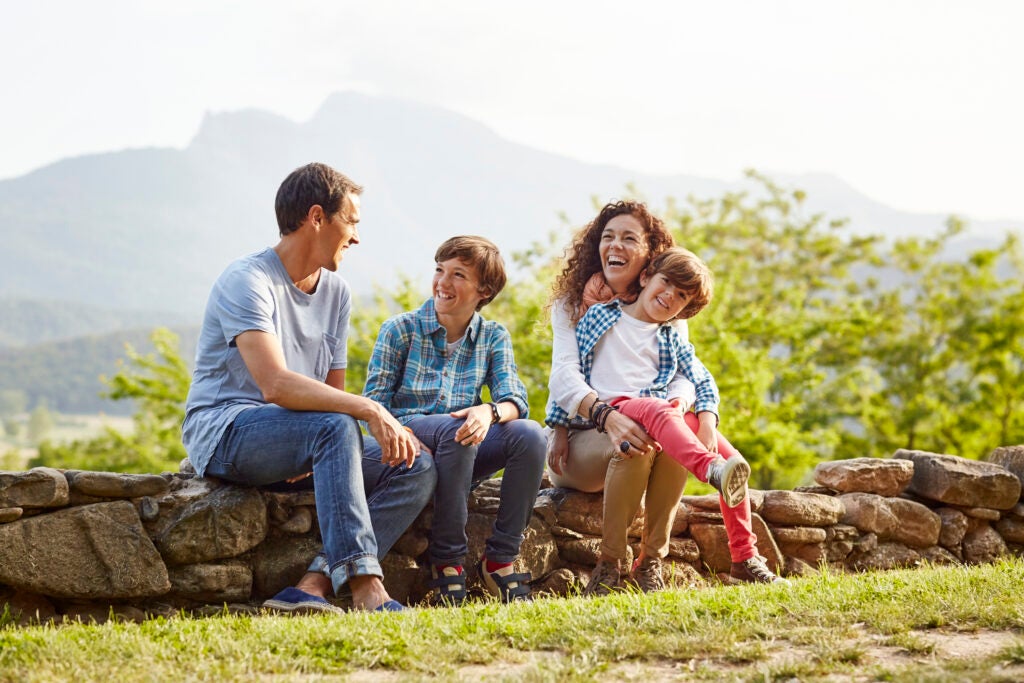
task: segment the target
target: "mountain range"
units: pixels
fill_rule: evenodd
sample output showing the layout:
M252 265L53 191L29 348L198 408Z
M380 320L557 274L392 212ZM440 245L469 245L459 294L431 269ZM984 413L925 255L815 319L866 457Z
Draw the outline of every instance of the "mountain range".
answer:
M280 182L291 169L313 160L327 162L365 186L359 244L349 254L340 270L358 293L369 293L375 285L388 287L400 272L426 283L432 271L431 255L443 239L459 233L483 234L495 241L507 253L525 248L557 229L568 242L570 231L592 217L595 202L623 196L629 183L659 207L667 197L715 197L742 184L682 175L648 175L613 166L585 163L507 141L482 124L450 111L403 100L341 92L330 97L309 121L298 123L256 109L207 115L191 143L184 149L135 149L70 158L0 183L0 300L62 302L92 310L157 312L198 322L210 285L230 260L278 241L272 201ZM900 212L875 202L831 175L812 174L801 176L771 176L777 182L807 191L806 210L850 219L857 230L891 236L935 234L946 216ZM965 239L997 239L1007 230L1024 231L1024 222L976 223Z

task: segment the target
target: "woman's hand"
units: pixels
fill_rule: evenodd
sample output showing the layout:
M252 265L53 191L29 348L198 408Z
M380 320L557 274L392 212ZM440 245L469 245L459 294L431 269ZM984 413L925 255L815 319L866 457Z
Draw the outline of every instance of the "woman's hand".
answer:
M604 427L610 440L619 454L626 459L640 455L661 450L661 446L649 436L643 428L637 423L617 410L612 410L608 415ZM629 448L623 452L621 446L624 442L628 442Z
M568 462L569 457L568 438L568 429L563 426L555 426L547 443L547 462L550 469L558 475L564 474L562 469Z
M455 435L455 440L464 446L477 445L483 441L491 426L493 417L490 405L484 404L452 412L449 415L454 418L465 418L465 422L460 426Z
M696 435L698 439L707 449L711 453L718 453L718 442L716 426L717 419L714 413L705 411L698 414L699 427Z

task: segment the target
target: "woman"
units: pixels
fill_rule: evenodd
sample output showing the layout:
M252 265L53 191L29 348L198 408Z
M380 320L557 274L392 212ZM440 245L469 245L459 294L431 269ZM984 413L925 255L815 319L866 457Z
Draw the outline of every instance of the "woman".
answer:
M686 470L656 449L656 444L640 425L616 410L600 415L600 431L589 420L598 395L584 380L575 333L576 324L592 304L618 298L632 303L640 289L640 276L653 257L675 244L665 225L640 202L622 201L607 204L573 239L566 265L554 283L551 305L553 352L549 387L548 424L552 426L548 447L548 461L553 485L593 492L604 490L604 518L601 557L584 592L595 596L616 588L623 579L627 530L646 491L645 527L639 555L630 576L643 591L663 588L660 561L667 553L672 523L685 484ZM748 498L735 508L721 505L732 557L731 575L738 580L771 583L784 581L771 572L757 553ZM681 376L669 387L669 395L688 407L695 401L694 385ZM685 320L674 323L683 341L687 336Z

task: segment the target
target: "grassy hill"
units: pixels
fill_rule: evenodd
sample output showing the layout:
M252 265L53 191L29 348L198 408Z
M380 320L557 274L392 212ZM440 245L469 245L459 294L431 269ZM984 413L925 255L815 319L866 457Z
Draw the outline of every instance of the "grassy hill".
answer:
M116 310L67 301L23 299L0 297L0 349L14 347L25 347L47 342L72 339L77 337L102 335L122 330L153 328L159 326L183 325L191 322L191 318L171 312L148 310Z
M117 372L118 361L125 358L125 344L131 344L138 352L147 353L153 351L148 338L153 327L79 337L18 348L0 348L0 391L10 390L24 392L30 409L43 401L49 409L64 413L84 414L101 412L118 415L131 414L133 406L127 401L114 402L100 397L106 388L99 376L109 376ZM182 356L190 361L194 356L199 327L171 328L181 339Z

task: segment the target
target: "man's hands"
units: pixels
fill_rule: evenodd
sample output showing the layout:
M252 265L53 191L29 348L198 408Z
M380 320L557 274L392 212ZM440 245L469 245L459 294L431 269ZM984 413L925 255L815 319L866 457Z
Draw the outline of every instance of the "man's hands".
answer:
M404 462L407 466L411 466L419 454L419 443L412 433L408 430L381 405L374 402L375 407L366 420L369 431L382 448L382 462L387 465L392 466L398 465Z
M493 418L491 408L487 403L448 413L452 418L464 418L465 422L460 426L455 435L455 440L465 446L479 444L484 440L491 426Z

